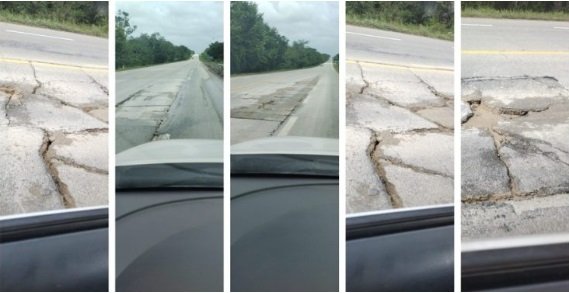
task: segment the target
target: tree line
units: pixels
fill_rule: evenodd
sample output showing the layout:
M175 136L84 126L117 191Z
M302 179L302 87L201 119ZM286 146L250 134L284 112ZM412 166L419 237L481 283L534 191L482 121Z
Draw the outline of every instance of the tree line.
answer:
M308 46L308 42L303 40L298 40L289 45L289 40L284 36L279 34L276 28L270 26L264 22L262 14L258 13L258 8L256 3L248 2L231 2L230 20L231 28L231 73L259 72L272 70L285 69L294 69L315 66L320 64L328 60L331 56L319 52L315 49Z
M365 1L346 1L346 14L351 15L370 18L375 18L387 22L395 22L410 25L424 25L424 26L441 24L448 28L453 28L454 20L454 14L453 1L397 1L393 2Z
M218 41L211 43L204 51L201 55L202 59L219 63L223 63L224 58L224 47L223 42L216 42Z
M116 16L115 35L116 56L115 61L116 68L120 69L165 63L186 60L190 58L195 52L183 45L177 46L173 44L158 33L148 34L144 33L136 37L132 35L136 29L136 25L130 25L129 16L127 12L119 10Z
M482 8L488 8L496 10L525 11L540 12L565 12L569 13L569 2L567 1L498 1L466 1L462 3L462 9L469 8L475 9Z
M108 2L104 1L15 1L0 1L0 11L3 11L19 15L24 15L31 18L36 18L49 19L55 21L89 25L108 27Z

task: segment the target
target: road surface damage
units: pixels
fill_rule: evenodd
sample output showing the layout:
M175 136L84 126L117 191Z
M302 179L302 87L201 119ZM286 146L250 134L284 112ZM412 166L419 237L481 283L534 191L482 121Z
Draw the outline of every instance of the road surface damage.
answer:
M515 77L484 77L466 78L462 80L463 86L462 98L464 105L473 113L466 118L463 111L462 152L462 165L463 239L471 239L539 233L566 232L569 228L568 223L563 223L558 216L566 212L566 197L569 190L569 91L560 84L555 77L543 76L517 76Z
M108 91L105 85L107 75L104 71L90 73L83 69L56 69L52 66L37 66L31 63L25 64L2 64L4 74L0 80L0 100L2 111L0 121L0 165L4 166L0 176L2 180L0 187L0 215L4 215L67 208L106 205L108 190L108 152L107 148L108 132Z
M453 195L453 118L452 75L445 73L430 73L433 77L423 72L402 68L389 70L366 66L358 62L347 65L347 159L347 213L381 210L386 209L452 203ZM437 80L436 84L432 84L427 80Z

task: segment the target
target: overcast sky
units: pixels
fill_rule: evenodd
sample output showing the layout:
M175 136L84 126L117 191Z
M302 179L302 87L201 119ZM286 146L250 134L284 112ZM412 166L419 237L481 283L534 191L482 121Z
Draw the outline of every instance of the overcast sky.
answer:
M263 17L266 23L276 28L280 34L286 36L291 42L297 40L305 40L309 41L308 45L332 56L338 53L339 49L339 17L338 2L301 2L283 1L275 2L257 1L259 12L263 14Z
M116 1L117 10L123 10L129 13L130 17L130 24L138 26L134 34L136 37L142 33L152 33L157 32L176 45L184 45L197 52L202 52L211 43L215 41L223 42L223 2L150 2L138 1L134 2L126 1Z

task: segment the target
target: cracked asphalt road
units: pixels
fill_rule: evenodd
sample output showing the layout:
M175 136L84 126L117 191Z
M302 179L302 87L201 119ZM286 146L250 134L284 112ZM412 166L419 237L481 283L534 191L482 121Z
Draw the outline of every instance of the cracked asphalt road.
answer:
M339 121L338 117L339 113L338 103L339 89L338 74L330 61L318 66L304 69L255 74L248 74L231 77L231 143L233 144L258 138L273 136L298 136L338 138Z
M353 213L407 207L412 207L453 203L454 166L453 159L453 51L452 42L443 41L386 31L347 25L346 107L347 123L346 131L347 187L347 213Z
M0 23L0 166L0 216L13 214L69 208L108 205L108 108L107 41L103 39L50 30ZM94 48L100 48L103 52L95 54L83 49L86 42ZM15 35L14 31L26 33Z
M197 55L190 60L124 71L116 73L117 102L116 107L116 153L156 139L223 139L223 80L209 71L198 59Z
M465 241L525 235L565 232L569 230L569 31L558 28L569 25L559 22L463 18L462 35L462 167L462 237Z

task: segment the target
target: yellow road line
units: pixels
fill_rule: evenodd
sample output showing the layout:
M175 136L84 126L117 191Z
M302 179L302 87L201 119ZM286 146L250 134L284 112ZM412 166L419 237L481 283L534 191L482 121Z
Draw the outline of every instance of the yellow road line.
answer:
M538 50L534 51L528 50L462 50L462 55L541 55L569 55L569 51L558 51Z
M6 63L23 64L27 64L32 63L35 65L54 68L70 69L90 71L101 71L108 72L108 68L101 66L93 66L89 65L85 66L74 65L54 63L50 62L30 60L19 59L9 58L0 58L0 62Z
M391 69L410 70L436 72L453 73L455 69L447 67L426 66L413 64L397 64L372 61L365 61L359 60L347 59L345 63L352 64L358 64L375 67L387 68Z

